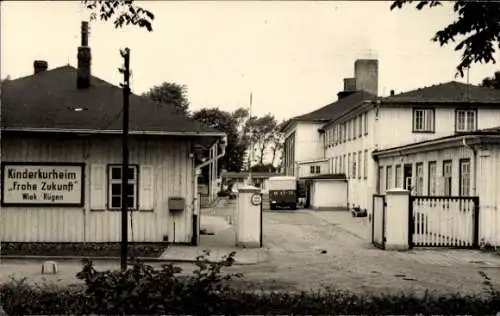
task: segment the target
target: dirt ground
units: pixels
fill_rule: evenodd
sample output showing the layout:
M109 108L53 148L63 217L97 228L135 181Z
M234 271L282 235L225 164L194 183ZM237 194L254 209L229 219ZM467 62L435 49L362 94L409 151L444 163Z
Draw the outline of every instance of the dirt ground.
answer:
M283 290L297 290L320 289L324 287L338 288L357 292L386 293L400 292L421 294L428 290L432 292L447 293L478 294L484 292L483 280L477 272L484 271L491 278L494 285L500 290L500 256L477 251L463 250L424 249L405 252L382 251L373 247L369 242L343 229L342 225L334 223L316 215L311 211L299 211L295 212L264 212L264 246L268 254L268 260L260 264L230 267L227 272L240 272L244 274L244 280L236 283L248 289ZM30 282L73 283L78 282L74 277L81 267L78 262L59 262L59 273L55 275L40 275L41 262L5 260L0 266L1 270L0 281L5 282L12 273L19 277L26 277ZM119 263L97 262L97 269L118 269ZM193 264L176 264L188 273L193 269ZM228 211L220 211L221 216L227 216Z

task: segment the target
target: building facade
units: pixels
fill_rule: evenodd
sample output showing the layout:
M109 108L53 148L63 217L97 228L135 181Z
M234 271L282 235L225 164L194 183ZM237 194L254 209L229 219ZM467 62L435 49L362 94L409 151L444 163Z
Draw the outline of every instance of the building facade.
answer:
M122 172L122 112L123 90L90 74L90 48L85 45L79 48L78 67L66 66L48 70L48 62L35 61L33 75L11 80L2 84L1 158L2 164L2 190L1 194L2 214L0 238L2 242L117 242L121 240ZM130 94L129 161L127 191L127 204L129 208L129 240L136 242L161 242L190 243L198 236L196 218L198 211L197 179L200 168L214 162L223 155L226 141L225 134L202 125L198 122L177 113L172 105L155 103L146 98Z
M320 171L321 174L344 174L347 179L349 208L357 206L370 210L373 194L382 193L393 185L408 188L414 194L423 194L421 180L425 166L394 166L387 168L381 165L374 153L390 149L493 128L500 126L500 91L456 82L449 82L398 94L391 91L391 95L387 97L377 97L374 89L377 85L369 80L377 81L378 64L374 59L355 64L356 78L344 78L344 90L338 93L338 101L312 112L295 118L285 127L284 132L290 135L299 131L304 120L314 120L318 124L323 123L316 134L322 144L322 150L316 149L316 157L295 160L295 173L299 178L310 176L312 172ZM313 152L309 147L302 149L297 143L293 149L295 153L304 151ZM455 179L459 169L446 167L447 172L454 172ZM459 192L447 189L449 194L456 194ZM450 152L450 159L459 155ZM466 147L462 148L456 150L467 152ZM328 168L324 167L324 161L328 161ZM372 94L362 89L371 89ZM285 156L289 149L285 146ZM431 165L431 169L440 167Z

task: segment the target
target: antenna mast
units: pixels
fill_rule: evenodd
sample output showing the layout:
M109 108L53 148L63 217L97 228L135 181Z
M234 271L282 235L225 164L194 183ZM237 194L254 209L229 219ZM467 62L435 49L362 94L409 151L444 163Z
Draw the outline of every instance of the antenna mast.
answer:
M251 124L249 124L249 133L250 137L249 142L249 151L250 149L249 156L249 163L248 167L249 169L248 184L251 185L252 181L252 164L251 166L253 159L253 140L252 142L253 134L253 130ZM252 92L250 92L249 109L249 122L251 122L252 114L252 106L253 96Z

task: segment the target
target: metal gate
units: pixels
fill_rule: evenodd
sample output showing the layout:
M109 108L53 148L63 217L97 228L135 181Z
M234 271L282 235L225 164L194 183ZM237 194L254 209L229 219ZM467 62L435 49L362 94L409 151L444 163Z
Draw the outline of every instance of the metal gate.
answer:
M410 196L409 219L409 234L410 248L419 247L478 248L479 244L479 197L467 197L459 196L455 197L445 196Z
M372 222L372 243L377 247L383 249L385 248L385 243L386 239L385 234L385 228L386 206L385 195L373 195L373 204L371 220Z

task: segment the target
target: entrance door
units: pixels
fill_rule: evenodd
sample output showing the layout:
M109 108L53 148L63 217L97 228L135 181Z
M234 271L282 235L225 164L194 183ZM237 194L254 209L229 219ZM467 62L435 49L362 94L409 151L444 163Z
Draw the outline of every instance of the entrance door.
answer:
M404 176L404 189L408 190L411 192L413 186L412 183L412 164L406 164L405 163L403 172Z

